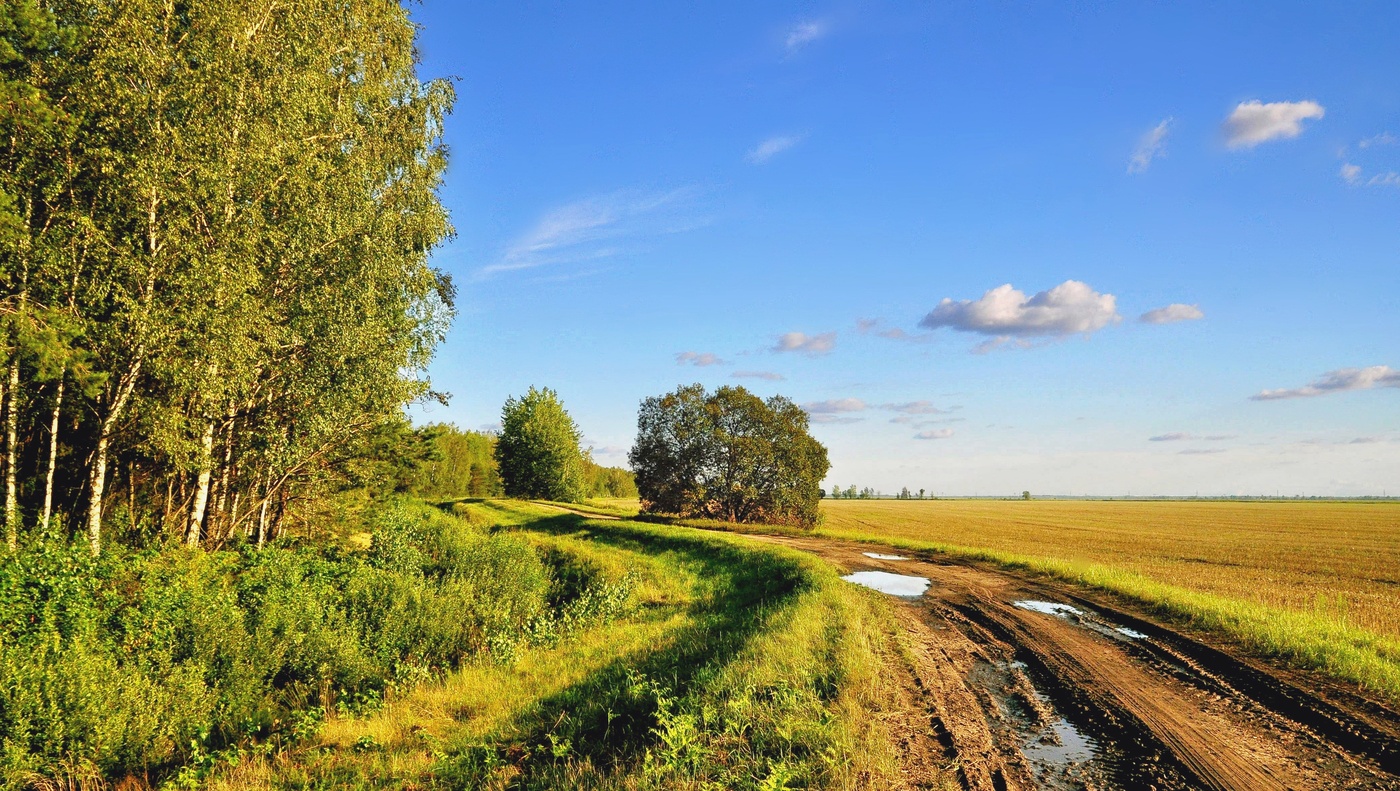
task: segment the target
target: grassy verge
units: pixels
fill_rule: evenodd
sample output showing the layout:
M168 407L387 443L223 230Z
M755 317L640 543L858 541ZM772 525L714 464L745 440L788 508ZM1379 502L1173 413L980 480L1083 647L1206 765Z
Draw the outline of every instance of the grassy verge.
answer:
M885 723L898 713L898 651L886 603L876 595L841 582L830 567L800 553L752 545L736 537L664 525L590 520L527 504L484 500L456 509L464 519L496 522L499 530L586 560L606 575L625 573L632 579L632 606L613 621L591 625L555 643L522 650L509 662L478 662L390 699L382 709L362 717L333 716L310 741L293 750L245 761L223 772L212 787L225 789L280 788L880 788L901 786L899 762Z

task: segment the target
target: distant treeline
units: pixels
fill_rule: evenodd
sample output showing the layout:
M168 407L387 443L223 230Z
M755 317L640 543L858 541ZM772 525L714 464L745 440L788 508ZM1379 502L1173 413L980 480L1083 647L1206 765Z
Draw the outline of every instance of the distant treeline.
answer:
M425 499L438 501L468 497L504 497L504 488L495 454L497 439L495 434L462 430L451 424L430 424L417 431L428 447L411 471L403 488ZM585 497L636 498L637 490L633 474L624 468L600 466L585 453L583 461L583 493Z
M854 484L843 489L839 486L834 487L826 496L831 499L880 499L884 498L901 499L936 499L926 496L926 489L920 489L916 492L911 491L908 487L903 487L900 492L894 495L886 495L868 487L858 489Z

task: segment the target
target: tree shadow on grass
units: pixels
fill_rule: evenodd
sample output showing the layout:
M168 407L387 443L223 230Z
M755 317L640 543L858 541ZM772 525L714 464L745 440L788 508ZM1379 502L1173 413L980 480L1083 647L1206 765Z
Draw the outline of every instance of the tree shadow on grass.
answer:
M736 657L763 628L772 613L806 588L807 574L798 562L767 552L753 552L716 537L621 523L585 525L586 519L573 514L540 518L514 529L575 536L620 549L651 555L671 554L684 561L702 583L702 593L687 607L693 623L677 632L666 645L619 657L576 684L537 702L488 740L452 746L435 769L434 786L446 788L498 787L507 776L510 788L554 788L586 766L605 776L635 768L647 747L654 743L662 698L683 698L707 677Z

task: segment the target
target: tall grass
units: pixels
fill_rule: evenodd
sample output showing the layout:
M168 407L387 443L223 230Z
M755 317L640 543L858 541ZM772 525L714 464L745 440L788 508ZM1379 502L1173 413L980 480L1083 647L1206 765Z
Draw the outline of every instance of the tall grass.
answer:
M546 552L518 534L486 532L428 506L404 502L381 508L373 515L368 550L354 551L337 544L273 546L260 551L110 550L94 561L83 547L52 540L37 542L0 561L0 786L14 789L56 775L153 776L178 784L197 784L214 756L277 748L303 739L328 712L369 711L395 692L468 663L509 661L523 646L552 641L579 624L620 610L627 597L627 580L609 578L595 566L560 549Z

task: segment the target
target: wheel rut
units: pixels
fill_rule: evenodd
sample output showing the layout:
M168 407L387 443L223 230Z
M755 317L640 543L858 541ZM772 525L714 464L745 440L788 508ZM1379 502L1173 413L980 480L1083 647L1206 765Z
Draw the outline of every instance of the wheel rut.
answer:
M1209 636L1186 634L1111 600L1078 589L975 564L858 543L818 538L751 536L821 556L846 571L876 571L927 578L931 584L922 596L902 597L900 641L933 736L969 791L1128 789L1242 791L1311 791L1315 789L1400 789L1400 715L1390 706L1337 683L1240 655Z

